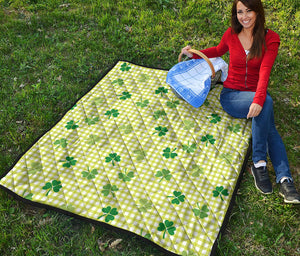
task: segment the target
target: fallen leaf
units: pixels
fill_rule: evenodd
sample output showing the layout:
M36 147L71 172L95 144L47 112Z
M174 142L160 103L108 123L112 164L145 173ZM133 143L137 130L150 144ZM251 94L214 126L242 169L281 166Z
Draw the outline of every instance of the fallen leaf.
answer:
M118 245L122 242L122 239L118 239L114 241L109 245L110 250L111 249L116 250Z

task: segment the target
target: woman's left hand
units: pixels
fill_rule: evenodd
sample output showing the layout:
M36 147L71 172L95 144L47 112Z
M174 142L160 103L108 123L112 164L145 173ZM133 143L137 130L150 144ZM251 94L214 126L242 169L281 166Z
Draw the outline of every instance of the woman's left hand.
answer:
M255 117L259 115L262 109L262 105L261 107L260 105L256 103L252 103L250 106L249 111L247 116L247 120L249 118Z

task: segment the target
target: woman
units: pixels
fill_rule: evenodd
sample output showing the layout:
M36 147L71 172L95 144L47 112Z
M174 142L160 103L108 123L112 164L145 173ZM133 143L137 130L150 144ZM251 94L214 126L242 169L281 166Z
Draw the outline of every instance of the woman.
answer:
M235 0L232 7L231 26L224 34L218 46L202 50L203 53L210 58L222 56L229 50L230 56L228 76L225 82L223 83L224 87L220 96L220 101L223 108L230 115L237 118L252 118L252 138L253 164L251 169L257 189L264 194L270 194L273 190L269 177L267 167L267 151L274 167L276 177L276 182L280 184L280 193L284 198L284 202L300 204L300 196L294 186L293 180L290 171L286 151L283 142L275 127L274 120L272 99L267 91L270 73L278 52L280 41L279 35L270 30L265 29L265 20L264 11L261 0ZM181 52L191 58L199 58L199 56L189 52L190 46L185 46Z

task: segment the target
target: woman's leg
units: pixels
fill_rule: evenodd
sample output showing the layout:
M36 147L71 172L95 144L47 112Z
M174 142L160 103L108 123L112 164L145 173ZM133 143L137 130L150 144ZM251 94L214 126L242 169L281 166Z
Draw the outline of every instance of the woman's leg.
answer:
M259 116L252 118L252 147L253 151L252 154L253 162L257 163L262 160L267 161L267 152L269 153L276 175L276 182L279 182L282 177L287 177L291 178L287 156L285 148L281 138L276 129L274 121L273 106L273 102L271 97L267 95L263 108ZM255 93L256 92L240 91L224 88L221 93L220 99L223 109L232 116L238 118L246 118L251 104L252 104Z

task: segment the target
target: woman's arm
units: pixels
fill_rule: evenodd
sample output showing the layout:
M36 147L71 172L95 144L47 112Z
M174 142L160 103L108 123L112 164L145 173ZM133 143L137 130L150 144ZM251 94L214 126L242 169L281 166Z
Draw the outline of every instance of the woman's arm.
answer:
M200 51L203 53L209 58L219 57L225 54L229 49L227 44L228 42L228 34L231 33L231 28L228 28L225 33L224 33L220 42L218 45L219 46L211 47ZM183 47L181 53L182 53L186 55L190 58L197 59L201 58L199 55L190 53L187 51L192 47L188 45L189 46Z

